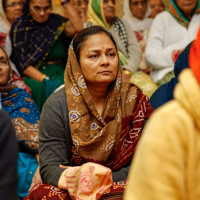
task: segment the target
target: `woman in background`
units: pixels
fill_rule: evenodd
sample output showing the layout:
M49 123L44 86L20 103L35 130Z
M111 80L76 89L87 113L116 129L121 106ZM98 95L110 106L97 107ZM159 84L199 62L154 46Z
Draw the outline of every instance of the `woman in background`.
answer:
M146 62L151 69L151 75L154 81L157 82L158 86L170 81L174 76L174 64L178 56L187 45L195 39L200 22L200 0L192 0L185 4L185 0L170 0L166 7L166 11L163 12L156 16L151 27L145 51L145 56Z
M155 18L157 14L158 14L164 11L165 10L165 6L163 0L148 0L151 12L150 11L150 16L151 18Z
M199 31L197 39L190 45L188 58L189 62L189 69L184 69L178 77L179 81L175 88L174 95L174 99L157 110L155 111L146 125L142 136L137 148L130 170L127 189L125 193L124 200L168 200L166 199L175 200L185 199L189 200L200 199L200 117L200 35L200 29Z
M68 46L73 36L83 28L80 18L78 14L73 7L70 2L64 2L63 5L68 15L69 20L51 12L52 7L51 0L26 0L23 9L23 15L13 23L10 34L13 47L12 59L15 63L19 71L24 76L24 80L28 86L29 85L32 90L33 97L40 111L45 101L58 86L64 83L64 71L66 63Z
M145 49L147 39L149 30L152 22L152 18L149 18L150 12L150 7L148 3L148 0L125 0L124 3L124 14L125 14L123 18L127 20L131 26L132 30L136 36L137 40L139 44L143 54ZM140 69L147 73L150 73L150 68L146 65L144 57L144 55L143 55L142 60L139 66Z
M24 2L23 0L0 0L0 34L5 37L5 42L3 46L3 44L0 46L4 47L9 57L11 56L12 51L12 47L9 34L10 30L12 24L16 18L21 16ZM25 84L18 71L14 63L10 60L10 61L12 68L12 75L11 82L19 87L25 89L30 95L31 93L31 89Z
M14 84L10 83L10 79L12 70L6 53L4 49L0 46L0 109L6 111L10 116L15 129L19 149L17 162L18 166L17 174L18 172L18 178L17 191L18 199L22 200L28 193L32 180L34 175L33 184L41 181L41 180L38 168L38 162L39 158L38 154L39 142L38 143L39 135L39 124L40 114L38 109L30 95L23 89L16 87Z

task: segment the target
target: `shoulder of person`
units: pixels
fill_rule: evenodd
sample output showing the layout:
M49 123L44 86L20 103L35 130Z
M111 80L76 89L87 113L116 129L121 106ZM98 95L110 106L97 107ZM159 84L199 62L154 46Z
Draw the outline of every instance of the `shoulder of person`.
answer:
M63 87L57 90L49 97L45 103L44 107L45 106L48 106L54 109L55 110L57 110L57 108L62 107L67 107L67 104L65 91L65 87Z

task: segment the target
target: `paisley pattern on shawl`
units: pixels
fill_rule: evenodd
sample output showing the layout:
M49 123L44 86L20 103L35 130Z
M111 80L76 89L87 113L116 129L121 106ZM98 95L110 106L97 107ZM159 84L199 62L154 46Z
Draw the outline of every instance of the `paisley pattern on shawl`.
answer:
M122 69L120 64L116 80L112 83L110 85L104 108L100 117L94 105L82 73L71 43L68 54L68 61L65 73L65 86L69 115L70 127L73 143L75 147L75 151L80 157L79 164L90 161L99 163L110 168L115 171L119 169L131 160L142 131L143 121L149 117L153 110L148 102L148 98L132 83L121 83ZM71 161L73 163L73 155ZM74 165L78 165L75 162Z

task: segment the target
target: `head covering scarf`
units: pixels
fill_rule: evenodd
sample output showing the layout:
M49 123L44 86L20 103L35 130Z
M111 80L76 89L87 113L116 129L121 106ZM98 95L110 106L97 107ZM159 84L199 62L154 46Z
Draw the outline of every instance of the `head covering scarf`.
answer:
M7 59L9 66L9 72L6 85L2 86L0 86L1 104L1 108L7 112L8 112L12 120L13 125L14 125L18 142L22 142L28 149L34 152L37 152L39 147L39 123L40 115L39 111L30 95L24 90L20 88L18 88L10 83L11 67L11 66L7 57ZM2 47L0 47L5 53L7 55L5 51L4 51Z
M68 61L65 73L65 89L66 93L69 116L70 127L72 139L74 145L77 153L87 162L90 161L102 164L110 168L115 171L119 169L131 160L142 131L142 127L144 119L148 118L153 110L148 102L148 98L142 94L140 90L134 85L130 83L121 83L122 70L121 65L119 65L118 72L116 79L113 83L110 84L109 89L104 108L101 115L97 112L80 67L74 52L72 44L71 43L68 54Z
M144 31L148 29L150 27L153 20L152 18L148 18L150 14L150 7L148 1L148 0L147 1L147 9L146 13L144 17L145 18L141 20L133 16L130 8L129 0L125 0L124 3L124 14L125 14L123 18L127 20L131 26L133 31L137 32L138 31Z
M44 23L39 23L33 20L29 12L29 8L30 0L26 0L23 9L23 13L21 17L16 20L13 24L11 28L11 38L13 49L12 59L16 64L21 74L25 68L31 65L37 64L38 66L42 64L42 62L47 56L50 49L54 43L63 31L65 27L66 19L56 14L50 14L49 19Z
M1 21L6 32L7 33L10 31L11 25L6 16L5 11L3 7L3 0L0 0L0 21Z
M104 27L108 31L111 27L107 22L104 15L103 6L103 0L89 0L88 7L88 26L96 25ZM123 23L118 17L114 17L112 24L112 26L116 32L119 36L126 49L128 55L128 38L127 34L126 29ZM120 51L118 51L120 59L120 62L122 66L126 64L127 63L125 55Z
M178 23L187 28L188 28L189 24L191 19L190 19L186 16L185 16L181 10L177 5L175 2L175 0L169 0L169 2L166 7L166 11L168 11L175 19ZM194 10L193 15L195 14L199 14L200 12L200 1L198 0L197 0L197 4L195 9Z

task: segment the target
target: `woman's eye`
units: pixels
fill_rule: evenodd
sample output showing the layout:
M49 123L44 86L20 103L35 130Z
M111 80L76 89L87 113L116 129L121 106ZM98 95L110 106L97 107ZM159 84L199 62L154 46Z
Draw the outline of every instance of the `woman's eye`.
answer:
M109 53L108 56L110 57L114 57L115 55L115 53Z
M5 64L7 64L7 62L3 60L1 60L0 63Z
M99 56L97 55L91 55L90 58L97 58Z

